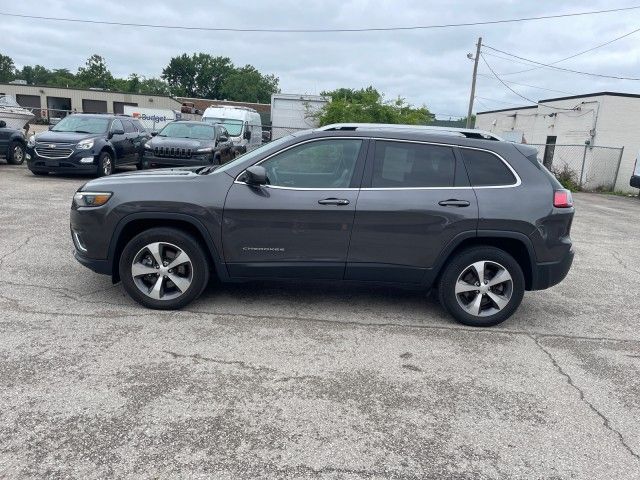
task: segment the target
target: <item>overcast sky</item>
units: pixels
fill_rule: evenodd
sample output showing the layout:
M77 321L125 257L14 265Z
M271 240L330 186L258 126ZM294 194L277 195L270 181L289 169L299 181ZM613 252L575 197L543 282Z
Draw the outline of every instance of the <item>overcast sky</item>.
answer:
M390 99L399 95L416 105L424 104L441 118L466 115L472 66L466 55L473 51L478 35L487 44L508 52L543 62L551 62L612 39L640 27L640 9L617 13L486 26L398 32L276 34L182 31L132 27L120 27L0 17L0 53L11 56L18 66L40 64L50 68L67 68L75 72L93 52L104 56L113 75L125 77L134 72L147 76L159 76L171 57L183 53L201 52L229 56L236 65L252 64L263 72L278 75L283 93L317 93L339 87L360 87L373 85ZM276 28L362 28L470 22L615 8L634 5L628 1L576 1L540 0L535 2L484 0L431 1L421 0L375 1L368 0L188 1L41 0L34 2L0 1L0 11L45 16L176 25ZM551 91L516 85L511 87L528 98L539 99L604 90L640 93L640 82L602 79L543 69L503 76L504 80L557 90ZM564 67L598 73L640 77L640 32L603 48L559 64ZM479 76L476 111L528 104L491 77ZM524 65L486 56L493 69L500 74L526 69ZM481 63L480 74L490 75L489 69Z

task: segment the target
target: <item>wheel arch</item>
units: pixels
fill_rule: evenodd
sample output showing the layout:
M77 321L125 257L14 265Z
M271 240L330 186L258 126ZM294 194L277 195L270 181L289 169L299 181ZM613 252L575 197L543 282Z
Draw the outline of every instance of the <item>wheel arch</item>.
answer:
M536 261L535 252L530 239L524 234L517 232L487 231L478 231L476 235L464 235L457 237L449 244L441 256L441 261L434 270L434 275L430 282L433 286L438 282L440 277L448 264L459 252L467 248L487 246L498 248L510 254L518 263L522 269L525 279L525 290L531 290L536 280L536 270L534 267Z
M186 214L145 212L137 214L128 215L119 222L112 236L109 248L109 261L112 273L112 280L115 284L120 280L119 261L125 246L133 237L146 230L157 227L174 228L184 231L192 235L202 245L210 265L220 280L227 277L224 267L209 233L199 220Z

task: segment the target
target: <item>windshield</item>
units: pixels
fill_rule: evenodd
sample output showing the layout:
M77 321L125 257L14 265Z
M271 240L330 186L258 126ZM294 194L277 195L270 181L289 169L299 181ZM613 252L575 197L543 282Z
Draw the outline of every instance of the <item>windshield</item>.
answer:
M58 122L51 130L59 132L91 133L98 134L107 132L109 124L109 119L91 116L73 115L65 118Z
M210 140L215 138L215 131L212 125L197 123L199 124L185 123L169 123L159 132L158 136L163 137L185 138L205 140Z
M222 172L234 167L239 164L252 159L260 155L271 148L276 147L290 140L294 135L287 135L289 136L282 137L269 143L263 145L247 153L243 154L232 161L224 164L224 165L215 169L215 173Z
M227 130L231 136L239 136L241 135L244 123L240 120L224 118L204 117L202 121L211 124L220 124L224 126Z

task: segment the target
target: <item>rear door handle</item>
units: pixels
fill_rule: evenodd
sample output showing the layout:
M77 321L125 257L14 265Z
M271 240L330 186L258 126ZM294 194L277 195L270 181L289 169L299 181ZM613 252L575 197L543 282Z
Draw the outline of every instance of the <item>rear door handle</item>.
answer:
M331 198L325 198L327 199L318 200L318 203L322 205L333 205L342 206L350 204L349 200L345 199Z
M449 200L444 200L439 202L439 205L442 206L463 207L467 207L470 206L470 202L465 200L451 199L447 199Z

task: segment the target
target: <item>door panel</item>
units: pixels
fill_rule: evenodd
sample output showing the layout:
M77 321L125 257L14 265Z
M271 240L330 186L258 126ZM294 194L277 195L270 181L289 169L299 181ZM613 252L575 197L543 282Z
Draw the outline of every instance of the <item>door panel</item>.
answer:
M452 147L415 142L387 141L377 140L367 160L365 178L359 196L345 274L346 279L419 283L423 281L428 271L434 266L449 243L460 234L475 235L478 221L478 206L475 193L470 187L462 159Z
M266 173L269 185L251 186L242 182L243 174L230 190L225 203L222 234L224 256L231 276L242 277L253 276L322 278L343 279L358 193L356 186L360 184L366 151L367 141L361 138L343 138L333 137L302 142L292 146L260 162Z
M223 249L230 275L235 277L258 276L279 277L342 278L345 265L358 191L354 190L297 190L277 188L267 186L255 187L236 182L229 191L225 205L223 221ZM318 203L330 197L350 202L342 205Z
M355 217L346 275L347 279L386 281L413 283L422 281L426 270L433 266L448 243L459 234L477 231L478 211L476 198L472 189L453 189L411 190L361 190ZM468 202L469 207L441 206L439 202L453 199Z

